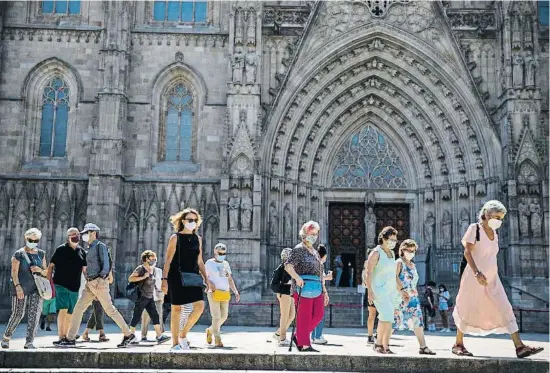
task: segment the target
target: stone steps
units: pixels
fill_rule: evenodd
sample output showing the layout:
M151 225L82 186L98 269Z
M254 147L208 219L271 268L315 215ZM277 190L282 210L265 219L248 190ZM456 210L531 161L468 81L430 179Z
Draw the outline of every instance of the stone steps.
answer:
M101 369L108 369L110 373L115 369L136 369L157 371L175 369L209 370L214 369L223 371L238 370L314 371L319 372L328 371L406 373L470 373L474 370L492 373L548 373L548 362L544 361L509 359L457 359L422 357L388 356L362 356L302 353L247 353L208 351L208 353L192 352L184 353L152 352L128 352L117 350L105 351L73 350L69 351L65 350L4 351L0 353L0 368L19 368L29 372L40 372L35 367L43 369L63 368L72 367L71 373L83 368L93 373Z

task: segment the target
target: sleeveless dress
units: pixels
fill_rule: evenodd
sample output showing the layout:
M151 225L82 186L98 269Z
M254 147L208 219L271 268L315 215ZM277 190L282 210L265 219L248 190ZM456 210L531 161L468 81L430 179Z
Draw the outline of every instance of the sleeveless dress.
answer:
M419 277L416 267L410 268L404 263L402 259L398 259L396 263L401 263L401 271L399 275L399 278L410 298L408 302L402 299L395 313L395 318L393 328L399 330L405 330L407 329L412 331L417 328L424 326L421 304L418 296L417 285Z
M468 243L474 244L474 248L471 253L478 268L485 276L487 280L487 286L480 285L469 265L465 269L462 276L459 291L456 297L456 304L453 314L454 321L460 331L466 334L474 335L505 334L511 334L518 331L518 327L514 313L498 274L497 255L499 251L498 236L495 232L493 242L489 239L483 228L480 228L480 239L476 243L476 223L469 226L462 240L463 244Z
M182 305L204 300L203 295L204 287L182 287L180 271L199 274L198 262L197 262L200 251L199 237L195 234L189 234L177 233L177 239L176 250L170 265L168 276L168 284L170 297L172 305Z
M379 252L379 260L374 269L371 282L375 294L374 303L379 315L378 317L380 321L393 323L394 319L394 311L398 304L397 303L399 295L397 291L396 276L396 263L393 251L392 252L392 258L388 258L388 256L380 246L378 246L373 250Z

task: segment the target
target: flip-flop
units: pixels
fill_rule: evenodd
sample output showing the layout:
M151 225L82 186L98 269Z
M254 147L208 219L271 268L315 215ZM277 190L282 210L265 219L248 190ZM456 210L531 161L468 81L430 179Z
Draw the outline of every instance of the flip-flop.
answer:
M432 351L426 346L427 347L420 348L419 353L421 355L436 355L436 353Z
M99 340L100 343L104 342L108 342L109 341L109 337L108 339L105 335L100 335Z

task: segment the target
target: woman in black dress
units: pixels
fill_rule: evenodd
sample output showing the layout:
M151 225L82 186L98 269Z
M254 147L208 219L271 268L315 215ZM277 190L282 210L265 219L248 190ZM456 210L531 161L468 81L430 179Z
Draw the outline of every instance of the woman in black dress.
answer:
M204 310L204 300L203 296L204 290L203 286L191 287L182 285L181 272L200 274L205 279L207 278L202 257L202 239L197 233L202 220L199 214L196 210L188 208L174 215L170 219L176 232L170 238L167 249L162 281L162 290L166 295L169 289L171 304L171 315L172 351L178 351L189 350L189 345L187 339L187 334L199 319ZM192 312L188 316L180 335L180 321L182 306L192 304Z

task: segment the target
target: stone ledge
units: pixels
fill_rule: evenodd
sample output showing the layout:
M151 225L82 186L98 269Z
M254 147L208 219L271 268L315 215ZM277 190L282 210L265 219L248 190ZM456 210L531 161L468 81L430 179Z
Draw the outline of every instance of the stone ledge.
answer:
M362 356L306 353L277 353L271 354L235 353L225 350L221 352L216 351L181 353L157 352L97 351L81 351L77 350L63 351L55 350L21 351L2 351L0 358L2 368L44 368L133 369L196 369L205 370L209 369L230 371L231 370L277 370L322 371L335 371L391 373L438 373L442 372L463 373L481 372L488 373L549 373L549 364L545 361L506 359L453 358L389 356Z

